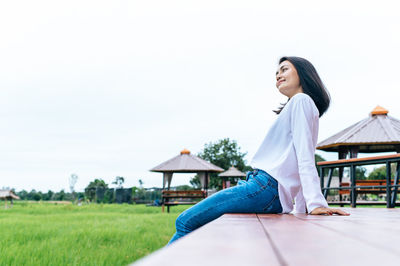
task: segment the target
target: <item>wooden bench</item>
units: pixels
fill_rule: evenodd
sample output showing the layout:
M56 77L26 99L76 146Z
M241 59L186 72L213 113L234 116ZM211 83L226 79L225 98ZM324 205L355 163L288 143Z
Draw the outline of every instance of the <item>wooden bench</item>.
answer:
M333 216L297 214L227 214L209 223L171 244L136 262L133 266L204 266L208 265L251 266L281 266L285 265L296 266L317 266L324 265L329 266L364 265L399 265L400 243L400 230L397 225L397 221L400 221L400 209L364 208L342 208L352 215L349 216ZM160 243L166 243L166 239L160 237Z
M169 210L170 206L179 205L183 205L194 204L198 202L196 201L191 200L187 201L183 200L184 199L203 199L207 197L207 195L206 191L200 190L182 190L178 191L168 190L163 190L162 193L162 212L164 212L164 207L167 206L167 211L169 214ZM175 199L177 200L172 200Z
M357 188L356 190L357 194L385 194L386 192L386 188L384 187L379 187L375 188ZM356 183L357 186L386 186L386 180L357 180ZM342 190L338 190L340 195L350 194L350 182L341 182L340 185L342 187L349 187L349 189ZM393 185L394 183L392 180L391 184Z

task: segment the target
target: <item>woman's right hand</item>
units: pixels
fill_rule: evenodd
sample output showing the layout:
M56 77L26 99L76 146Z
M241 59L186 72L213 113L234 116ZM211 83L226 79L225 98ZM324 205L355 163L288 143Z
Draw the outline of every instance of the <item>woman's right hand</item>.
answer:
M314 215L322 215L326 214L327 215L331 215L335 214L349 216L350 214L345 212L345 211L338 209L331 208L317 207L309 214Z

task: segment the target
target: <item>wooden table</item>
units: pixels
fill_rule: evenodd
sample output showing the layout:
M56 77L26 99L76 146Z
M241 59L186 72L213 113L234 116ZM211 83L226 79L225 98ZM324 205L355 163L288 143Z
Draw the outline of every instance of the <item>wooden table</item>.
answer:
M400 209L372 208L340 208L351 213L351 216L318 216L302 214L227 214L180 239L170 246L163 248L136 262L134 266L165 265L236 265L240 266L265 265L333 265L337 266L348 265L400 265Z

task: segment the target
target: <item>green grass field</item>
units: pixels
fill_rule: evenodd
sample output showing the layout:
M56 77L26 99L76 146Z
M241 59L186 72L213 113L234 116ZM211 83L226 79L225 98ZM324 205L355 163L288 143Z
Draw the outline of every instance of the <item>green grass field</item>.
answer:
M164 246L169 240L175 231L174 224L176 217L188 206L177 206L171 208L171 213L161 213L161 207L147 207L143 205L87 205L83 206L17 202L12 209L4 209L4 205L0 205L0 265L126 265Z

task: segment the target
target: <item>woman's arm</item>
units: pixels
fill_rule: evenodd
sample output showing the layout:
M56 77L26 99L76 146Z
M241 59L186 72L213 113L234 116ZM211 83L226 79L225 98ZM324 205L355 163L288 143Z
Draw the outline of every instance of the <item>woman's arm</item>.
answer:
M315 154L316 140L318 132L318 114L317 110L313 104L312 99L305 95L298 95L301 97L295 97L290 100L294 100L291 112L291 129L295 151L298 163L298 169L304 198L306 202L307 209L310 214L331 214L335 213L340 214L344 214L345 212L329 208L325 198L321 193L320 182L315 164Z

